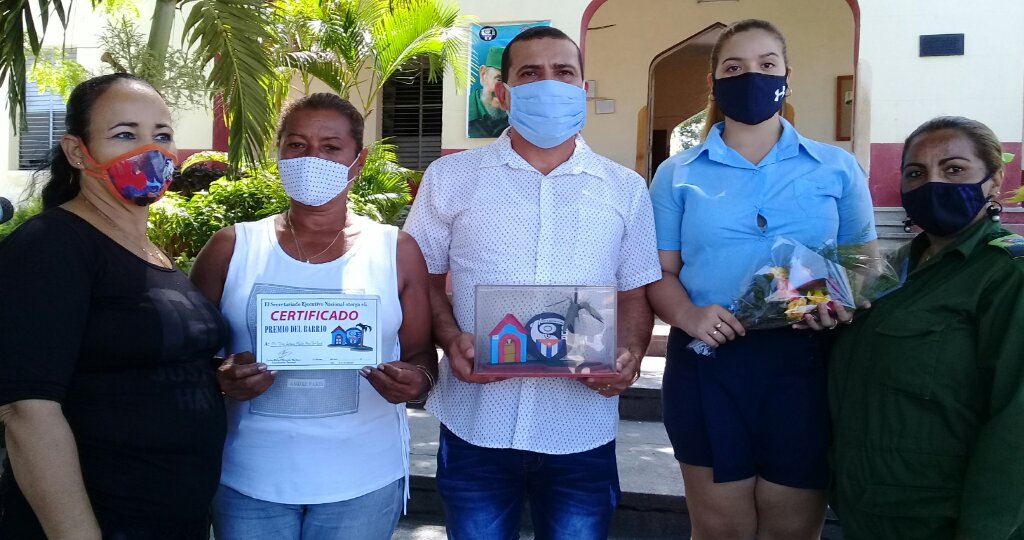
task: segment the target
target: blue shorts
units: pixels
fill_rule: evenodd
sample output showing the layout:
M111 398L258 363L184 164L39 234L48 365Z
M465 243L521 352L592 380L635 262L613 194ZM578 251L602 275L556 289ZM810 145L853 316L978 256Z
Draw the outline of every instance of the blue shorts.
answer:
M712 468L715 483L743 480L755 476L789 487L820 490L828 487L830 476L827 455L831 437L826 372L830 336L820 332L783 329L752 331L716 349L714 357L702 356L686 348L692 339L678 328L672 328L668 340L662 395L664 422L677 460L685 464Z

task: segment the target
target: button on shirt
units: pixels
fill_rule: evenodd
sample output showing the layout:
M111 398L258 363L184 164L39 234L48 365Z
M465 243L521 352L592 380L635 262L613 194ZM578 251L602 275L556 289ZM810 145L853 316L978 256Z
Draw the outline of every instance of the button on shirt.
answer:
M745 291L752 273L769 262L773 243L779 236L796 240L811 248L819 248L828 240L844 245L865 243L876 239L872 202L864 173L852 155L839 148L802 137L788 121L781 119L783 130L779 140L759 164L752 164L722 140L723 122L714 126L703 144L673 156L659 167L651 187L657 233L657 245L659 250L679 250L683 264L679 277L695 305L702 306L716 304L727 306Z
M543 285L548 284L615 285L619 291L629 291L660 279L650 198L643 179L637 174L592 152L580 136L576 138L576 149L570 158L545 177L513 150L507 129L493 144L440 158L428 167L405 229L419 242L431 274L451 273L454 315L462 331L474 332L474 291L477 284ZM485 385L461 382L452 375L448 362L442 360L438 382L425 407L459 437L477 446L518 449L553 454L577 453L601 446L616 437L618 398L605 398L576 380L561 378L513 378Z

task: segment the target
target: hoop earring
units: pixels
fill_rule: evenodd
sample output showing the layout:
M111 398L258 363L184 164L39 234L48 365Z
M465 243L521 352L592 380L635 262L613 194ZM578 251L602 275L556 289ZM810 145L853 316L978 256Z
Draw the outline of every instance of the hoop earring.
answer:
M992 222L1000 222L1001 220L1000 214L1002 213L1003 207L1000 202L996 201L991 201L990 205L986 208L986 214Z
M912 227L914 226L914 222L911 218L907 217L906 219L902 221L904 233L911 233L912 231Z
M784 97L790 97L793 93L792 87L788 85L787 84L785 95Z

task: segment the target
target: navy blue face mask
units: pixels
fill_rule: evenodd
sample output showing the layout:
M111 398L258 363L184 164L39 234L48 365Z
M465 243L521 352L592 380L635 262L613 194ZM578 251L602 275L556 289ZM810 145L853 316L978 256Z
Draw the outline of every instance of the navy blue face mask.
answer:
M990 174L978 183L970 184L949 183L930 181L913 190L901 193L902 204L911 220L926 232L942 237L954 234L969 226L991 197L984 194L982 186L994 175Z
M749 72L738 76L713 79L713 96L723 114L727 117L745 124L756 125L767 120L782 108L787 88L787 76Z

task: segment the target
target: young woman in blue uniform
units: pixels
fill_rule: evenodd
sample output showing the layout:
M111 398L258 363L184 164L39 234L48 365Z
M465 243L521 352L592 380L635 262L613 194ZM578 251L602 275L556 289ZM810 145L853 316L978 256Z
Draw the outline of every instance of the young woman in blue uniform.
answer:
M695 538L817 539L823 522L829 473L826 455L830 438L826 391L826 365L830 335L794 329L747 331L727 308L747 287L752 273L769 262L774 239L787 237L815 249L827 242L861 245L863 250L874 254L876 236L868 187L861 168L847 151L802 137L780 113L789 89L786 43L780 32L767 21L747 20L733 24L722 32L711 54L709 125L704 143L671 158L659 167L651 189L663 276L648 292L657 316L673 326L669 338L663 395L665 425L681 466ZM850 320L849 312L823 305L799 326L826 331ZM701 355L686 347L695 338L716 349L714 357Z

